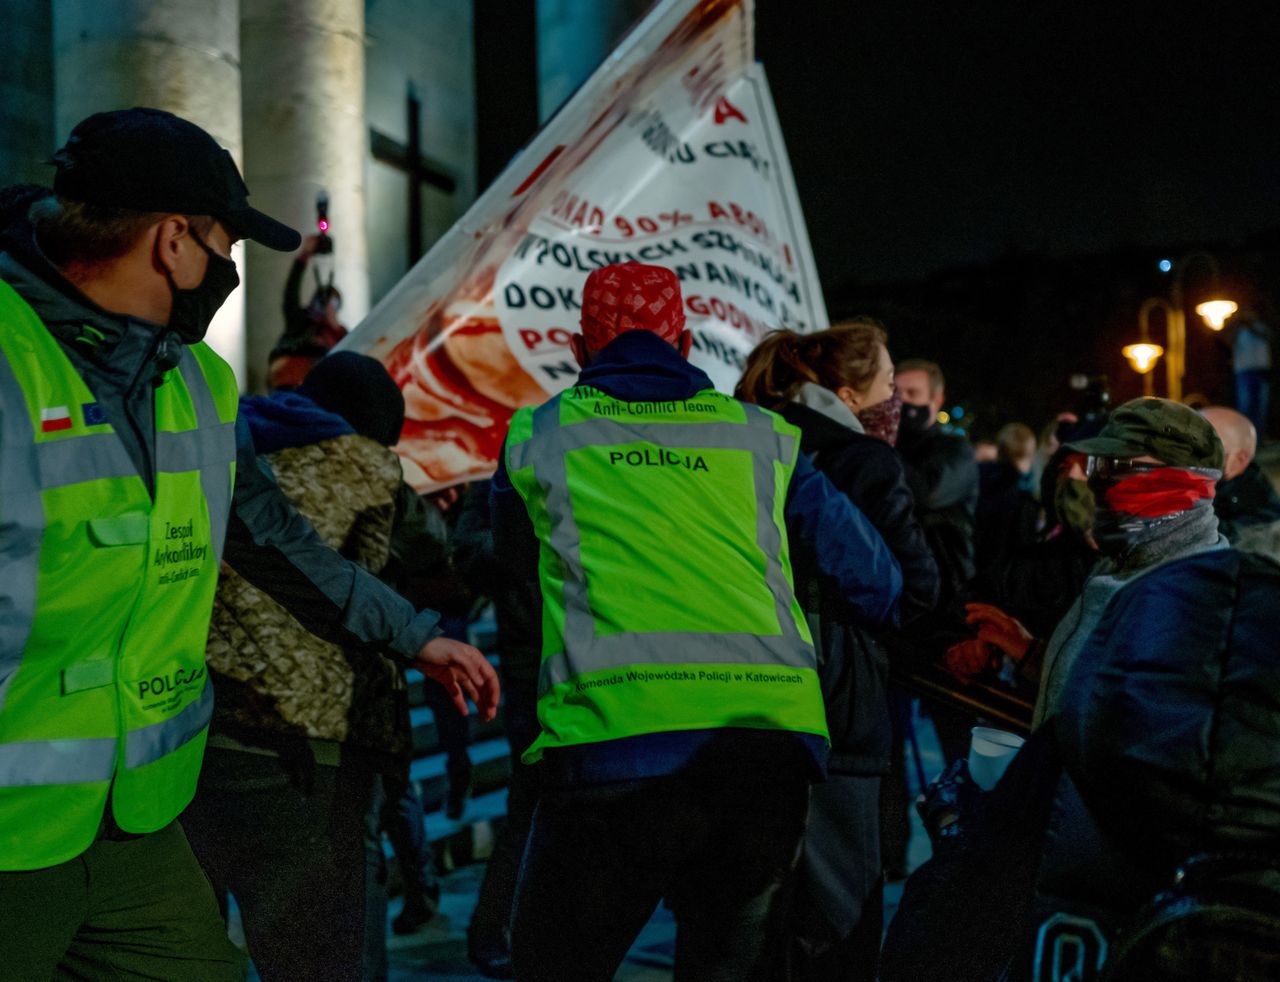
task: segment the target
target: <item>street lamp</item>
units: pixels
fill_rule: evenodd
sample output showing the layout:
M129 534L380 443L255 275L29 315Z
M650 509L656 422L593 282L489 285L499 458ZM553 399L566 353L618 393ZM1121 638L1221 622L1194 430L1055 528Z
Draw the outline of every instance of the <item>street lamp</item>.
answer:
M1186 326L1183 288L1186 271L1198 259L1209 267L1212 281L1216 288L1220 273L1217 261L1208 252L1192 252L1173 263L1163 259L1160 265L1161 270L1173 273L1169 300L1159 297L1148 298L1138 310L1141 343L1149 343L1149 320L1152 309L1160 308L1164 311L1168 341L1168 352L1165 360L1168 398L1179 402L1182 397L1182 381L1185 374ZM1227 317L1238 308L1232 300L1214 299L1197 305L1196 311L1213 330L1221 330ZM1144 390L1149 389L1150 375L1144 378Z
M1230 300L1219 299L1207 301L1196 306L1196 311L1205 321L1210 328L1215 331L1220 331L1224 328L1226 320L1238 310L1238 304Z
M1151 373L1157 361L1164 352L1164 348L1159 345L1148 343L1129 344L1123 348L1122 352L1134 370L1143 376L1144 397L1154 395L1153 377Z

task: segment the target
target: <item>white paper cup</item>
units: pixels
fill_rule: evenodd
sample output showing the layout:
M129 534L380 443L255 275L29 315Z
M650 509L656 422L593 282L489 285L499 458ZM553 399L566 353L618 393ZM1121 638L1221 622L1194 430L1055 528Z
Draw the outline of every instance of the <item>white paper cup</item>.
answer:
M973 727L968 763L970 775L975 784L984 791L990 791L998 782L1012 759L1025 742L1024 738L1009 732L987 727Z

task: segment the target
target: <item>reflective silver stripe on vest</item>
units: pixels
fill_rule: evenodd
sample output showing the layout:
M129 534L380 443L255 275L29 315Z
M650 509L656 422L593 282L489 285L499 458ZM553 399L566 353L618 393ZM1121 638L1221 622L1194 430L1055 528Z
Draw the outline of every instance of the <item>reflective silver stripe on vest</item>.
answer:
M63 487L99 479L113 479L137 476L138 472L123 443L113 432L101 432L40 443L35 446L40 468L41 486L45 489Z
M36 614L40 548L45 522L39 483L39 466L30 415L24 393L6 357L0 352L0 569L4 570L0 582L0 712L4 705L7 689L19 667Z
M88 783L109 781L113 775L117 742L114 737L77 739L61 739L0 744L0 787L15 787Z
M631 664L743 664L815 669L816 657L812 646L802 638L791 608L793 593L780 563L781 534L773 519L775 488L774 461L791 460L796 450L793 435L775 431L772 418L756 407L746 406L746 423L623 423L603 416L561 426L559 399L554 399L534 412L531 439L510 448L510 464L515 470L532 465L535 479L546 490L546 507L550 521L550 546L564 565L564 651L543 659L539 679L539 694L580 674ZM774 598L781 636L655 632L619 634L597 639L581 557L579 532L573 516L567 477L566 455L573 450L645 441L669 449L733 449L752 453L757 517L757 543L766 557L765 580Z
M773 511L777 492L774 465L775 460L792 461L797 453L794 436L775 432L771 417L754 405L746 405L748 425L760 435L764 430L776 441L771 449L769 441L761 440L762 446L753 452L753 470L757 508L757 542L766 559L765 581L773 595L782 636L795 645L802 646L810 655L812 667L816 668L816 656L812 645L803 641L792 607L795 592L787 580L781 564L782 533L774 519Z
M212 539L216 561L220 562L232 503L231 462L236 458L234 423L225 424L221 422L216 404L204 374L195 356L188 348L184 348L179 368L191 398L197 419L197 425L201 435L207 430L210 435L207 447L203 445L195 452L200 454L200 480L209 511ZM191 438L194 434L188 433L184 437Z
M214 692L212 683L206 679L206 684L199 697L170 719L131 731L126 735L125 764L131 769L147 765L173 752L197 736L209 723L213 713Z
M224 468L235 455L235 422L206 426L202 423L198 430L178 432L157 431L156 461L157 471L169 473L181 473L199 470L221 464Z

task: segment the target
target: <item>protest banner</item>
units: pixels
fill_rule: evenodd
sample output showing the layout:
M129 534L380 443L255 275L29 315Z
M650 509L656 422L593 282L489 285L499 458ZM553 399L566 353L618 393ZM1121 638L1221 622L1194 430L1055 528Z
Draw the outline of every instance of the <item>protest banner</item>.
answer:
M691 359L724 391L732 391L747 353L767 331L783 326L802 332L826 327L826 313L785 147L763 69L754 60L751 0L666 0L651 11L460 220L372 311L341 346L382 359L406 395L406 425L397 449L410 484L423 493L491 474L512 413L572 385L577 373L568 340L578 328L582 287L591 269L631 259L671 267L681 280L694 348Z

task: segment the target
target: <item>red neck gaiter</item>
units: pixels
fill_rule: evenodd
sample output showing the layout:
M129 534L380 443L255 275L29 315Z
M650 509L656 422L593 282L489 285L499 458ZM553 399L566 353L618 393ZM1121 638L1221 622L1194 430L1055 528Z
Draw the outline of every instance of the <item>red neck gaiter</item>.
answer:
M1144 518L1156 518L1190 509L1198 500L1214 498L1216 491L1216 480L1185 469L1170 467L1131 475L1109 486L1102 495L1108 509Z

